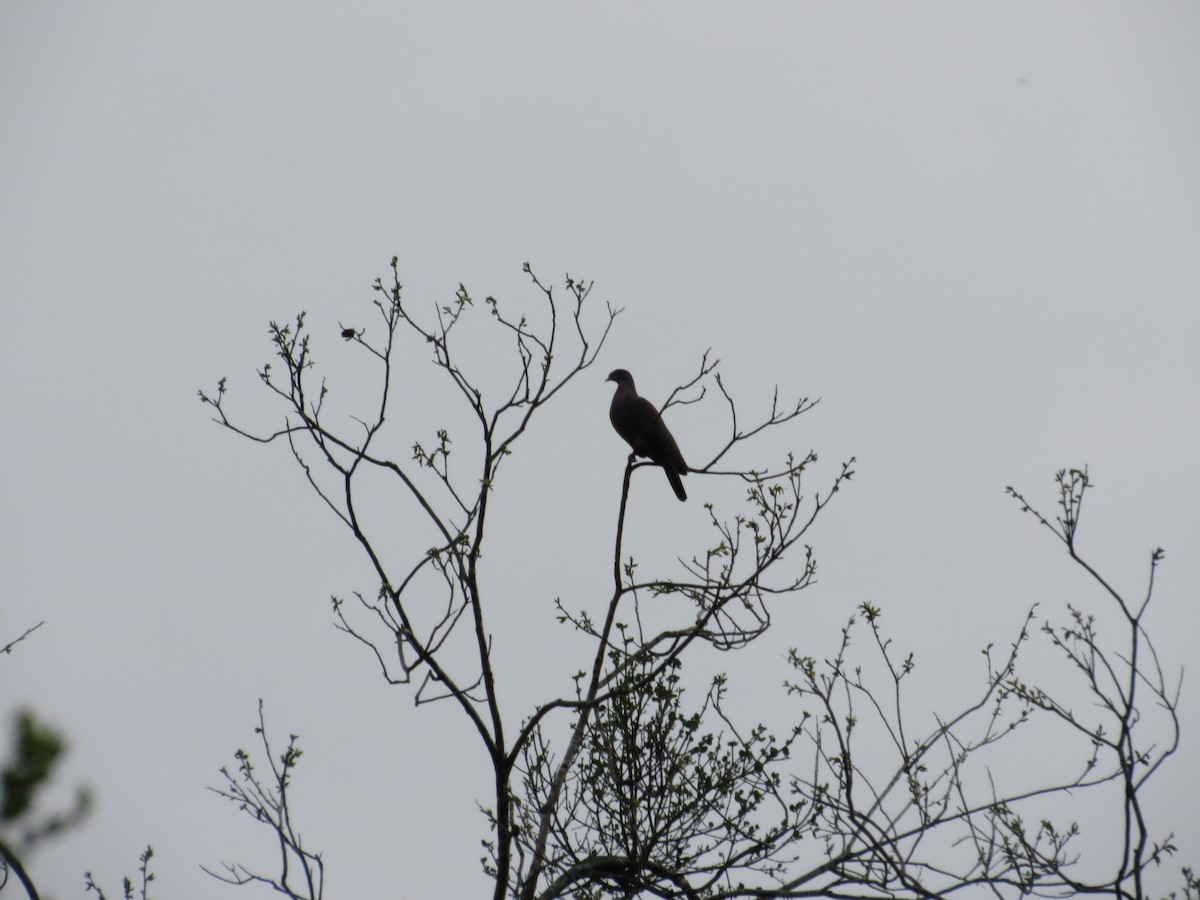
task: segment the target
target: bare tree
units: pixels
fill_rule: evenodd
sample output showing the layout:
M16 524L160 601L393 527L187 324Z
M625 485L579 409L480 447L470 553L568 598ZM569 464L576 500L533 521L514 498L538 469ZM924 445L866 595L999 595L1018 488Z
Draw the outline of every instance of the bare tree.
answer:
M1067 625L1041 619L1032 607L1014 640L1000 653L990 644L983 652L984 669L976 699L951 717L938 717L932 728L914 729L904 685L915 666L913 655L899 656L882 630L880 609L865 603L845 628L836 654L822 662L793 650L791 662L799 676L788 688L806 704L801 730L811 752L811 768L791 781L807 810L803 831L823 846L817 860L793 869L768 896L929 897L980 887L1000 896L1073 896L1099 893L1131 898L1149 897L1143 876L1177 852L1171 833L1154 835L1145 816L1142 788L1179 746L1179 678L1168 679L1142 623L1162 550L1152 552L1145 597L1131 606L1078 553L1074 540L1088 477L1084 470L1058 472L1060 514L1052 523L1010 487L1010 494L1066 544L1071 557L1119 608L1125 624L1124 646L1104 644L1092 615L1069 603ZM1074 767L1062 780L1036 780L1033 767L1003 766L1019 732L1034 732L1041 749L1029 756L1030 763L1050 753ZM1027 680L1018 664L1038 631L1069 665L1049 688ZM874 651L884 664L883 685L869 683L850 657L851 635L859 620L866 621ZM1074 817L1083 802L1111 807L1086 831ZM1088 852L1087 839L1120 834L1120 852ZM1194 896L1198 886L1191 869L1183 868L1184 896ZM763 896L735 891L720 896Z
M1078 713L1054 691L1024 679L1017 665L1036 619L1032 610L1006 652L985 651L979 694L965 709L922 727L908 707L904 689L914 658L898 655L880 628L881 611L865 603L844 630L838 651L821 661L808 650L791 654L799 723L786 737L736 723L719 676L694 710L686 709L680 672L693 647L743 650L769 629L774 607L811 584L817 567L808 536L822 510L853 474L854 459L842 464L821 491L810 488L815 452L750 469L730 462L754 453L761 437L810 411L816 401L773 399L768 413L746 426L709 353L662 406L718 401L728 430L693 474L740 481L746 502L732 511L705 506L711 537L704 548L680 556L678 570L644 576L626 543L625 522L633 472L647 464L628 457L613 536L611 585L603 602L575 607L559 602L558 617L593 643L570 695L546 697L517 722L506 720L492 665L512 649L495 643L489 617L506 607L502 592L482 579L481 552L490 521L492 491L535 414L595 364L620 310L592 311L591 283L567 277L561 294L528 272L538 305L519 315L489 296L490 325L510 346L509 362L475 359L458 338L480 308L461 285L452 302L421 318L405 306L395 258L389 285L377 279L375 305L383 333L341 325L341 338L361 348L379 367L379 387L366 416L330 422L304 316L269 328L278 365L264 364L258 376L286 409L285 425L259 433L230 417L226 379L202 398L222 426L260 443L285 442L310 485L358 543L374 570L378 588L334 603L335 624L369 650L389 684L410 685L416 703L453 703L472 725L492 765L492 793L484 809L491 830L484 867L494 881L493 897L934 897L978 887L997 895L1106 893L1143 898L1143 873L1175 852L1170 836L1154 839L1138 792L1178 745L1178 685L1169 682L1140 623L1151 593L1138 607L1127 605L1075 552L1074 533L1087 475L1064 472L1058 535L1126 613L1129 646L1108 649L1080 611L1066 628L1042 627L1074 667L1109 722ZM231 863L222 877L237 884L264 882L290 897L319 898L324 871L320 855L303 849L288 810L286 786L300 750L294 736L264 786L239 750L240 779L226 773L222 794L274 830L280 849L280 875L263 876ZM412 452L402 461L387 421L405 339L429 347L447 396L456 397L474 424L471 439L437 428L431 440L409 433L397 439ZM1037 720L1055 724L1086 743L1080 771L1061 782L1004 784L988 767L989 754ZM1103 826L1125 828L1124 859L1087 868L1076 824L1056 825L1040 810L1111 784L1121 785L1120 813ZM418 513L430 538L397 561L367 523L365 473L384 474L397 494L388 508ZM851 633L865 619L885 679L872 684L850 657ZM1166 740L1144 737L1146 705L1162 714ZM1185 869L1186 897L1197 885Z
M258 725L254 732L259 736L270 777L267 781L260 777L249 753L240 749L236 753L237 775L222 767L223 785L211 791L232 802L243 812L273 830L279 857L279 876L261 875L240 864L226 864L223 872L215 872L205 867L204 872L232 885L265 884L290 897L301 897L320 900L324 892L324 866L321 854L308 851L294 823L288 793L293 771L302 754L296 734L291 734L287 746L278 758L274 757L267 732L263 704L260 699Z
M120 897L124 900L151 900L149 889L150 883L154 881L156 877L150 866L150 861L154 856L154 849L148 845L139 857L138 875L137 879L126 876L122 880ZM85 893L94 893L97 900L108 900L108 896L99 884L95 882L91 872L86 872L85 877Z

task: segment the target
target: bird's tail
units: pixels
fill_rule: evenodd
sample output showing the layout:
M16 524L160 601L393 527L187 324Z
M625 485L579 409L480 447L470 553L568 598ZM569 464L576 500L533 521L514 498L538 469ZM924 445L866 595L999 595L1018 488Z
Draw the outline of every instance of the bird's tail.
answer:
M671 485L677 497L681 501L687 501L687 495L682 483L679 473L675 471L673 467L665 466L664 469Z

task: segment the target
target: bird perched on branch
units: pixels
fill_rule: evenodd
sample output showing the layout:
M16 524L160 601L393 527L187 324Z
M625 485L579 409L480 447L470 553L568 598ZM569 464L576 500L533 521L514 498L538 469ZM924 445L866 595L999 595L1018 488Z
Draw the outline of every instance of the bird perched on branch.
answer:
M610 419L615 430L631 447L636 455L644 457L663 467L671 486L680 501L685 501L687 497L680 476L688 474L688 467L675 441L656 408L650 401L638 395L631 374L625 369L615 369L606 379L617 384L610 408Z

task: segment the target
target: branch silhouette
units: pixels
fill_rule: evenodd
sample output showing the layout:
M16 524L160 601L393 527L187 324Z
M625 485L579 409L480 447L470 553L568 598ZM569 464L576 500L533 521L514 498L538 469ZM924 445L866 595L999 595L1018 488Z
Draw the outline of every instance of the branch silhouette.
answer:
M749 648L772 627L776 608L815 583L817 563L810 536L822 513L856 473L854 457L823 474L815 450L763 459L762 440L815 408L819 400L782 401L777 387L763 416L747 421L710 350L652 412L694 406L728 423L706 451L688 447L692 484L736 477L745 489L740 502L681 507L708 530L700 545L680 545L673 561L646 575L626 527L635 471L646 466L633 433L612 527L610 582L592 599L556 604L557 620L589 643L569 690L551 689L518 720L507 715L495 663L525 650L495 641L490 622L509 608L504 585L483 581L481 563L485 535L497 528L490 497L535 417L596 363L621 310L591 303L592 283L567 276L559 290L525 267L536 303L524 305L489 297L480 305L461 284L450 301L421 317L406 304L395 257L389 282L375 281L376 328L338 323L340 339L362 350L381 380L365 414L333 421L304 314L269 331L279 371L264 364L258 377L286 412L282 426L255 431L230 413L227 379L199 397L222 427L258 443L285 443L307 482L363 551L378 584L332 601L335 626L364 647L389 683L408 687L416 704L449 702L469 720L491 765L491 795L481 805L489 830L482 862L495 900L565 897L796 898L930 898L983 889L998 897L1098 894L1145 898L1145 874L1178 852L1171 837L1151 828L1142 790L1179 746L1178 681L1170 679L1143 625L1162 551L1154 551L1145 598L1129 603L1080 554L1075 537L1088 480L1086 469L1060 472L1057 516L1045 517L1014 490L1011 494L1049 530L1123 616L1123 645L1106 643L1084 604L1068 604L1065 626L1030 607L1003 648L984 647L975 692L961 708L932 715L918 713L909 688L916 656L895 649L880 606L861 603L829 652L818 652L816 634L789 653L785 692L797 721L785 735L742 723L728 702L728 677L716 675L693 707L683 675L702 646L730 654ZM300 751L295 736L275 763L260 710L259 731L272 772L264 785L244 755L219 791L272 829L280 849L278 875L231 864L214 876L238 884L260 882L311 900L323 890L324 862L298 839L286 789ZM439 389L470 423L467 435L440 425L426 438L393 409L400 368L413 366L409 343L425 349L437 375L412 374L424 393ZM1098 795L1115 785L1122 850L1116 861L1085 854L1071 809L1078 795ZM1034 728L1050 728L1078 765L1064 778L1011 777L1004 754ZM400 549L365 511L380 498L378 476L396 493L386 510L425 529ZM1025 673L1037 636L1067 667L1051 684ZM502 360L475 350L470 335L480 335L507 354ZM1195 897L1196 879L1185 868L1183 896ZM411 455L401 461L394 452L397 433Z

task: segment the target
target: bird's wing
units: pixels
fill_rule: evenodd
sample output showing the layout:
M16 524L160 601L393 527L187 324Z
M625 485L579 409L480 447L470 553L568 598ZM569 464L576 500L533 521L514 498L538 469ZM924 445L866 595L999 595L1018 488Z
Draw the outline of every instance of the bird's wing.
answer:
M637 448L643 455L660 464L681 474L686 473L688 469L676 442L665 423L652 403L638 396L633 406L633 417L640 427Z
M630 397L626 406L631 432L635 441L639 440L643 442L652 441L658 425L665 428L655 406L648 400L640 396Z

